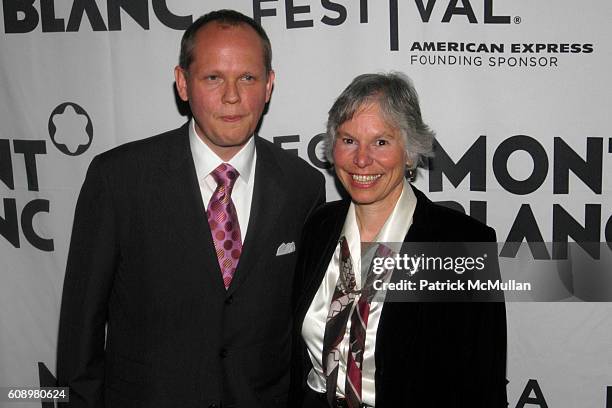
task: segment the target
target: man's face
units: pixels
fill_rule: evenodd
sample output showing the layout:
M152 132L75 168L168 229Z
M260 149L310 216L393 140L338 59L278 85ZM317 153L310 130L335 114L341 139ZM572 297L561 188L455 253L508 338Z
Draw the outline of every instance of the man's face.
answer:
M175 76L178 93L182 100L189 102L194 119L197 135L219 156L226 162L237 153L253 134L271 94L274 78L274 72L266 73L262 41L254 30L247 25L228 26L213 22L201 28L196 35L192 62L186 71L179 67L175 67Z

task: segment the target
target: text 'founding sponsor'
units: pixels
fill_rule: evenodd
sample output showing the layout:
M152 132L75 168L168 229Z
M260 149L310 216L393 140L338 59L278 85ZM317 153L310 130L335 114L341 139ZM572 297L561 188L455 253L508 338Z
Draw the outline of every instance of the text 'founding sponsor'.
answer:
M410 47L410 64L426 66L457 66L527 68L557 68L562 57L569 55L588 54L594 53L594 45L590 43L490 43L456 42L432 42L422 41L412 43Z

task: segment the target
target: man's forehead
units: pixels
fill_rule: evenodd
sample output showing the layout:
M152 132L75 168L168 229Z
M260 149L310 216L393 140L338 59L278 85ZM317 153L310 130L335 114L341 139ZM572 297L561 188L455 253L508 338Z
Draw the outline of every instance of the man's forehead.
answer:
M210 52L222 54L243 59L248 55L252 55L259 60L260 57L262 67L265 68L265 58L264 45L263 41L255 30L246 23L231 24L215 22L211 22L200 28L195 35L193 55L193 62L199 60L203 63Z
M204 25L197 30L196 35L196 39L199 38L206 39L206 36L214 35L219 33L219 31L223 32L236 31L241 31L249 34L254 38L260 39L256 31L252 27L245 23L240 22L234 23L230 23L219 21L213 21ZM220 33L222 35L225 33Z

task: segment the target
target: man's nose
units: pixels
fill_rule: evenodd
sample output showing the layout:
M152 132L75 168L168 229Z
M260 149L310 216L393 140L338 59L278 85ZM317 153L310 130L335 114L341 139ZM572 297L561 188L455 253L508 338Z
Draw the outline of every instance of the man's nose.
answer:
M372 163L372 158L370 153L369 146L365 145L360 145L355 153L354 160L354 164L361 168L366 167Z
M238 87L236 83L232 81L228 81L225 87L222 99L222 102L232 104L236 103L240 101L240 95Z

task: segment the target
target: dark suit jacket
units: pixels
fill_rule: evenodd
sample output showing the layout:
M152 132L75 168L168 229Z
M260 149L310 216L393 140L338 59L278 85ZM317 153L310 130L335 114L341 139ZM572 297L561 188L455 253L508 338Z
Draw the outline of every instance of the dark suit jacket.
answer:
M487 408L506 407L506 324L504 303L398 303L386 302L381 313L376 340L375 365L376 408L420 407L480 407ZM305 227L295 282L296 295L294 334L294 356L292 366L292 406L298 407L306 386L306 377L312 366L301 335L301 324L323 278L340 236L349 205L349 201L338 201L322 206L311 216ZM412 225L404 242L495 242L494 230L459 212L434 204L413 186L417 199Z
M228 406L231 401L238 407L264 407L285 406L289 384L291 317L291 287L297 255L293 253L277 256L277 249L281 243L295 242L297 247L304 222L310 212L324 201L325 193L323 176L299 158L256 136L257 162L250 220L239 264L229 290L224 288L196 176L186 126L145 140L126 144L96 157L89 168L77 205L64 285L59 330L57 372L60 385L71 387L70 407L189 407Z

